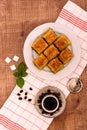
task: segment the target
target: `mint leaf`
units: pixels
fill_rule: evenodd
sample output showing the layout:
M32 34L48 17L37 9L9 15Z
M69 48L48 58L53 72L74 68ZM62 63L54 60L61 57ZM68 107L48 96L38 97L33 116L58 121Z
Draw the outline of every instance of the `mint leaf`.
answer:
M18 66L18 70L19 72L23 72L26 71L26 66L22 61Z
M26 71L26 67L25 63L21 62L18 66L17 70L19 71L13 73L13 74L16 78L17 76L16 83L21 89L23 86L25 81L24 80L22 77L24 77L28 75L28 73Z
M22 77L18 77L16 81L17 85L21 88L23 87L24 83L24 79Z
M19 77L21 74L18 72L14 72L13 74L15 77Z
M23 77L25 77L29 74L26 72L27 71L21 73L22 78Z

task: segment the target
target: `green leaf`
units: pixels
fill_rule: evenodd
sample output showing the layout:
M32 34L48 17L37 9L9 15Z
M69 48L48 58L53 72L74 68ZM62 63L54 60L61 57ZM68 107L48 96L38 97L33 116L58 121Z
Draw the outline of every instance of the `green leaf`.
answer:
M24 79L22 77L18 77L16 81L17 85L21 88L23 87L24 83Z
M18 70L19 72L23 72L26 71L26 66L22 61L18 66Z
M21 73L22 78L23 77L25 77L29 74L25 71Z
M16 77L19 77L20 75L20 73L19 72L15 72L12 74Z
M21 88L22 88L24 84L24 80L25 79L21 78L27 76L28 72L27 74L26 69L27 68L25 64L26 63L21 62L18 66L17 70L19 71L16 72L12 74L16 77L17 77L16 82L16 84Z

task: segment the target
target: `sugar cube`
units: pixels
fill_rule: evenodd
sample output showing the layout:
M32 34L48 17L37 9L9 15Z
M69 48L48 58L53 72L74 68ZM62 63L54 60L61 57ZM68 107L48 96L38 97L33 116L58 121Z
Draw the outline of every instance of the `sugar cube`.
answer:
M12 60L8 57L6 57L5 60L6 63L10 63L11 61Z
M10 68L12 71L16 70L16 66L15 65L11 65Z
M19 57L15 55L13 58L13 60L17 62L19 59Z

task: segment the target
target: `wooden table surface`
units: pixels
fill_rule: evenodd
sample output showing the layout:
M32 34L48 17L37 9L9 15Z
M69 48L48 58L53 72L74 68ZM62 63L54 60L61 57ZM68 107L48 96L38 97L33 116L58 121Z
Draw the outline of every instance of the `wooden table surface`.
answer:
M16 82L14 75L13 77L13 72L11 71L9 67L13 64L17 65L22 61L24 61L23 56L23 48L24 42L29 32L39 25L48 22L54 22L58 16L63 6L66 4L67 0L1 0L0 3L0 107L2 107L2 106L12 91L15 86ZM67 99L67 105L65 110L63 114L58 117L55 118L49 127L48 130L87 130L87 82L87 66L80 77L83 82L84 86L83 90L80 93L76 94L70 94L68 98ZM12 61L11 62L10 64L6 64L4 60L8 55L11 59L14 55L20 56L20 60L16 63ZM86 10L87 10L87 1L85 0L71 0L74 2L82 8Z

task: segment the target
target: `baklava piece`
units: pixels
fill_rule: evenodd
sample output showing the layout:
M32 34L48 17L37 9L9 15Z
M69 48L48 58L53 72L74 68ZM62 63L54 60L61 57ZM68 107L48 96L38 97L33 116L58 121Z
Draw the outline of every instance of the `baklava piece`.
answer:
M47 60L50 60L57 56L59 53L58 49L52 44L53 45L51 45L44 51L44 55L49 59Z
M39 54L40 54L46 49L48 45L44 39L40 37L32 44L32 48Z
M65 36L63 33L54 43L59 50L61 51L67 47L67 46L71 44L70 40L66 37L68 36Z
M53 43L57 38L57 36L55 32L54 33L53 29L49 28L42 36L47 42L49 45Z
M71 60L73 56L73 53L70 51L71 50L67 48L65 49L60 53L59 58L65 65L69 60Z
M41 69L40 70L44 68L47 64L48 63L48 59L42 54L41 54L35 59L34 59L33 63L39 68L37 69Z
M62 69L63 69L64 66L58 58L57 57L55 58L48 63L48 67L52 70L51 71L55 73Z

